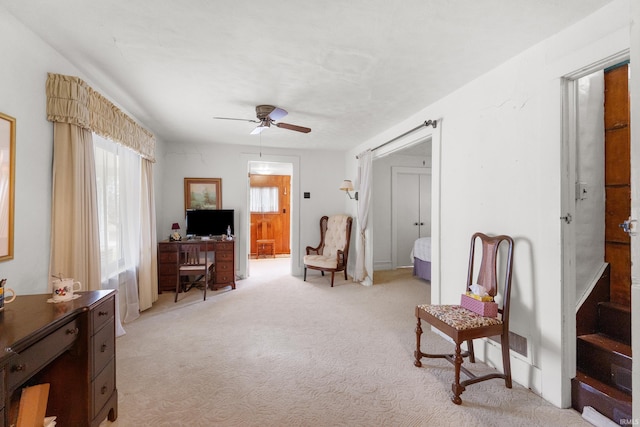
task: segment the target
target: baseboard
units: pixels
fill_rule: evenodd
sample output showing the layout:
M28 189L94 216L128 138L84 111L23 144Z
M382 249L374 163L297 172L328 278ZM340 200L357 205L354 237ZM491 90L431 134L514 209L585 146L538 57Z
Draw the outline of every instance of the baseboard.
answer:
M391 261L375 261L374 264L374 271L389 270L393 269L393 265Z

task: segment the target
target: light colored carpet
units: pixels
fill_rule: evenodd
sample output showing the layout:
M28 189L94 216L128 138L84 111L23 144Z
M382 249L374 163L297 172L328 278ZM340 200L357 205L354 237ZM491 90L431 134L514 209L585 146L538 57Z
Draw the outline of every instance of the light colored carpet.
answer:
M424 359L422 369L414 366L415 327L414 306L429 300L429 283L412 277L410 271L383 273L377 285L368 288L345 280L338 274L334 288L329 287L329 278L311 270L306 281L288 275L288 259L251 261L251 277L237 282L237 289L210 292L204 302L200 290L189 291L174 305L172 293L162 294L159 302L134 322L126 325L127 334L117 340L117 387L119 391L119 418L114 424L106 421L101 426L515 426L576 426L586 424L576 411L556 408L517 383L512 390L506 389L502 380L493 380L471 386L462 394L463 404L457 407L449 400L453 369L447 361ZM452 346L435 334L425 330L422 346L430 351L450 351ZM491 370L480 363L468 364L476 373Z

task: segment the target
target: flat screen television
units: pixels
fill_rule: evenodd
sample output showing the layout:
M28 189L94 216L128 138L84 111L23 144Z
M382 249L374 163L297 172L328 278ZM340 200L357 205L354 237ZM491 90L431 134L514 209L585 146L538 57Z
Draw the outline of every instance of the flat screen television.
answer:
M186 215L186 231L187 235L202 236L212 236L227 235L227 226L231 226L231 234L234 234L234 210L230 209L224 209L220 210L187 210Z

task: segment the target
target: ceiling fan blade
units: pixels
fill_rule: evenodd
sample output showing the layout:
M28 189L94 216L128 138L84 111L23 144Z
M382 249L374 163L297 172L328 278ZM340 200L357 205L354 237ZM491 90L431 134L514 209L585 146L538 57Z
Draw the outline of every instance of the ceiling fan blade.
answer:
M260 123L260 121L259 120L251 119L232 118L223 117L211 117L214 119L229 120L244 121L256 123Z
M277 121L286 116L289 113L285 110L277 107L275 107L268 115L269 118L274 121Z
M304 133L308 133L311 132L311 129L306 127L299 126L286 123L274 123L274 125L280 128L282 128L295 131Z

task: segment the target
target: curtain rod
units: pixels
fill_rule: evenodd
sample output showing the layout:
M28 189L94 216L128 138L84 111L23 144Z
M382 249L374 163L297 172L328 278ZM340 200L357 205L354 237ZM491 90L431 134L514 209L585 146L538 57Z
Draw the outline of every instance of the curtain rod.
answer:
M372 149L371 151L374 151L383 147L409 134L423 127L431 126L435 129L437 126L437 120L427 120L414 128L378 146ZM360 156L356 156L357 159Z

